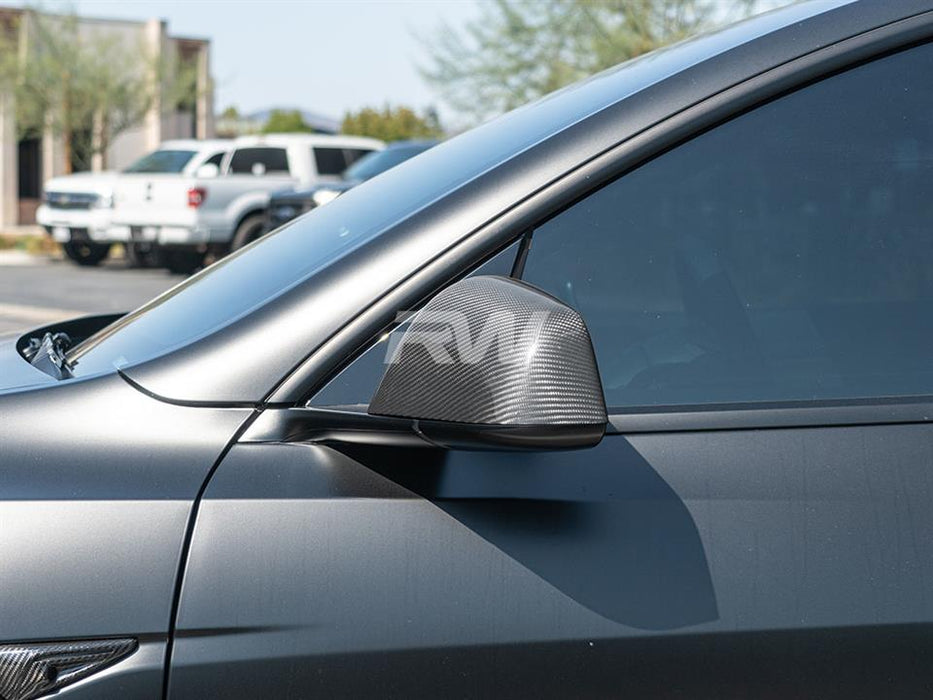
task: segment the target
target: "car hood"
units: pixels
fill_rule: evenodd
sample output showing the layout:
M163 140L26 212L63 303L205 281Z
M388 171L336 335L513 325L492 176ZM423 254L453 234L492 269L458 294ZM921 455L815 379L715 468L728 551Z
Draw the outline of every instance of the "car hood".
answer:
M94 193L105 196L111 196L118 173L114 171L94 172L79 173L52 178L44 183L44 190L48 192L89 193Z
M56 381L48 375L30 365L16 349L18 334L0 335L0 394L52 384Z

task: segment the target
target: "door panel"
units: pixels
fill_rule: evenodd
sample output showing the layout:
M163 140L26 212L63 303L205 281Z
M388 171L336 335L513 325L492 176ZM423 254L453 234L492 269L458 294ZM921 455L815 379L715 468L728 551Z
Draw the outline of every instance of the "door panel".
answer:
M252 414L249 409L184 408L155 400L134 389L118 374L81 381L64 382L38 391L0 396L0 424L4 428L0 457L0 643L132 637L140 644L135 652L108 669L64 689L55 697L160 697L180 562L192 505L212 466L240 425Z
M195 531L180 606L170 688L172 697L333 694L484 696L490 693L603 696L628 691L675 695L772 694L877 695L892 683L900 693L930 685L933 645L930 536L933 532L930 429L925 425L611 436L593 450L558 453L467 453L371 448L336 449L317 445L236 445L206 492Z

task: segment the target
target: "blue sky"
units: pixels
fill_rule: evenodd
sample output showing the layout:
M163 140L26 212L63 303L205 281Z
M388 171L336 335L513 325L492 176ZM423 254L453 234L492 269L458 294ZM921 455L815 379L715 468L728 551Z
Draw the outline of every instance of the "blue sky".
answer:
M458 24L478 13L478 0L74 0L45 0L38 5L47 11L77 11L80 15L137 19L159 17L168 21L170 34L211 38L216 95L215 102L218 111L233 103L243 112L279 106L297 107L339 118L346 110L388 102L422 108L435 104L447 121L450 117L416 71L415 64L424 59L424 51L415 36L429 34L442 20Z

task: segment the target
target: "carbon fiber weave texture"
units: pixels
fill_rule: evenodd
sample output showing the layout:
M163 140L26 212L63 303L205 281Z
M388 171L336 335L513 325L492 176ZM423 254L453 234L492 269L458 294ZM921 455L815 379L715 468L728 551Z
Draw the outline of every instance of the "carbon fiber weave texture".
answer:
M369 408L371 414L488 425L599 424L606 422L606 410L592 345L583 319L572 308L529 286L504 277L479 276L462 280L438 294L414 318L394 354Z
M68 642L6 644L0 645L0 698L7 700L28 700L54 691L88 676L135 650L138 643L133 639L111 639Z

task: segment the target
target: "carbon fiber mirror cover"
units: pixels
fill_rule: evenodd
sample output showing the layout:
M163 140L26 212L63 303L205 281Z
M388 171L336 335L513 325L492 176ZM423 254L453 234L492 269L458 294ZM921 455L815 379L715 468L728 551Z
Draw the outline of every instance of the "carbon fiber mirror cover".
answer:
M437 421L495 426L582 426L605 425L608 419L591 339L582 317L562 302L529 285L504 277L478 276L457 282L434 297L414 318L391 357L386 371L369 408L370 414Z

